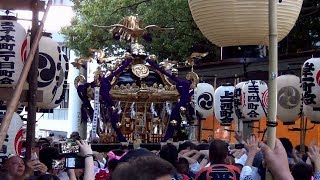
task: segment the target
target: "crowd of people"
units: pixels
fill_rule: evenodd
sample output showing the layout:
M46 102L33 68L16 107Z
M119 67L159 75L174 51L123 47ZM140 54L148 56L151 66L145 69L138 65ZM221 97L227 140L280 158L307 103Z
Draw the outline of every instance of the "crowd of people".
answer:
M0 173L0 179L7 180L21 180L25 179L36 180L76 180L80 179L87 180L189 180L193 179L200 180L212 180L216 179L227 180L263 180L270 175L276 180L320 180L320 148L314 143L308 148L306 145L303 149L299 146L294 148L289 139L285 138L281 138L276 140L274 149L269 148L264 142L261 142L253 135L248 138L246 142L242 140L240 136L237 136L237 141L242 143L243 147L235 148L224 141L219 139L214 139L207 143L201 143L186 141L177 146L171 143L164 144L159 151L150 151L143 148L139 148L130 150L126 146L107 152L96 152L92 151L91 146L85 141L78 138L77 143L80 149L79 155L83 158L84 167L67 168L63 166L57 166L57 162L64 160L66 161L66 157L60 154L55 144L50 145L45 141L39 141L37 144L38 151L34 158L26 160L19 156L15 155L11 155L3 163Z

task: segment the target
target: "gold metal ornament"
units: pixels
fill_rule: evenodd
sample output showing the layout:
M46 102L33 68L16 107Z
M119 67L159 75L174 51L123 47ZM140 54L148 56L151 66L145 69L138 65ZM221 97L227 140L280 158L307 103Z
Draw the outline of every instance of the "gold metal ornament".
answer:
M114 106L111 107L113 112L114 112L118 109Z
M194 89L195 88L199 82L199 76L194 72L192 71L188 73L186 77L186 79L192 81L192 85Z
M116 123L116 127L119 128L121 128L122 125L121 122L117 122L119 123Z
M90 47L89 51L90 53L94 53L95 56L99 59L104 58L105 54L104 50L98 49L91 49Z
M88 57L82 57L84 58L80 58L76 60L76 61L71 63L72 65L78 69L80 69L82 65L88 62L92 62L94 60L92 58Z
M143 45L138 43L133 43L135 44L131 44L131 51L132 55L139 56L146 56L147 54L146 55L146 50L144 46Z
M171 73L173 75L177 76L178 74L178 69L174 68L172 68Z
M123 40L130 41L133 43L138 42L138 39L144 35L154 31L174 30L173 29L175 28L163 28L156 25L149 25L143 28L141 26L143 21L136 16L128 16L124 18L117 24L115 24L110 26L106 26L92 25L96 27L111 29L112 33L115 34L119 34L121 39Z
M170 123L172 126L177 126L177 121L175 120L171 120Z
M180 113L183 115L187 114L186 113L186 108L182 106L181 108L180 106Z
M156 61L157 60L157 56L153 54L149 56L149 59L153 61Z
M181 126L185 126L189 124L188 123L186 120L184 120L181 122Z
M132 70L133 74L140 78L144 78L148 76L149 74L149 68L146 66L142 64L137 64L133 66L132 65Z
M74 85L77 89L78 87L80 84L80 83L83 84L85 83L85 77L82 75L80 75L76 77L74 81Z
M129 52L125 52L124 55L124 59L131 58L132 56Z

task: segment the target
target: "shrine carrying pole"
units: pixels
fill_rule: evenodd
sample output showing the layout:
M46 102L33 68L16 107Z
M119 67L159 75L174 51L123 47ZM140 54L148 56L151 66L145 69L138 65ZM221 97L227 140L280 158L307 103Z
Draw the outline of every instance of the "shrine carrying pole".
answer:
M8 103L6 112L5 117L4 117L0 126L0 147L2 147L5 138L7 134L10 123L17 106L25 83L26 82L29 71L34 58L36 54L36 50L38 49L38 45L41 37L44 25L44 23L48 14L49 9L51 4L52 4L52 0L49 0L42 19L38 28L35 34L33 42L25 64L23 68L19 79L12 98ZM38 24L38 20L37 18L37 22Z
M278 43L277 17L277 6L278 0L269 0L269 6L268 4L269 10L269 65L269 79L268 86L269 90L268 95L269 96L268 101L268 106L267 129L267 142L268 146L272 149L274 149L275 145L276 137L276 126L277 104L277 86L278 64L278 51L277 47ZM268 180L272 179L272 176L268 170L266 174L266 179Z

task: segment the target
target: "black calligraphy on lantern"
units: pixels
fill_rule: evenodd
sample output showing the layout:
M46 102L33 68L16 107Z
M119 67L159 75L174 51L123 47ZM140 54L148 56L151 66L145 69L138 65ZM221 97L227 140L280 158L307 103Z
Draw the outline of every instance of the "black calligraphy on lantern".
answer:
M304 102L306 105L316 104L315 100L316 96L312 91L312 87L316 86L315 85L313 75L313 71L315 70L314 65L313 63L306 62L303 68L302 86L304 92L303 96Z
M221 121L223 123L230 124L233 119L232 117L233 109L234 93L229 91L225 91L225 94L221 96L220 97L220 104L221 102L220 109L221 107L220 111Z
M249 112L246 114L252 119L257 119L261 118L258 116L261 115L257 112L260 106L260 96L259 98L260 87L257 81L252 81L248 82L248 89L247 104L247 108ZM261 81L260 84L262 83Z
M14 58L16 57L16 53L14 50L14 46L15 48L16 44L15 36L12 35L15 31L15 27L13 23L14 22L7 21L9 22L1 22L0 27L0 84L6 84L10 85L15 81L12 79L14 72L15 74L14 67L15 69Z
M245 118L242 113L240 108L241 104L241 88L236 88L234 94L234 105L235 113L238 119L243 119Z

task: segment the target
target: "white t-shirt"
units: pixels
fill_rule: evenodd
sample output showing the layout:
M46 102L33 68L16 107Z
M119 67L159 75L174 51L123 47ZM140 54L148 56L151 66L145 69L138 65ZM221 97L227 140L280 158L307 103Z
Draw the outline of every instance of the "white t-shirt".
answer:
M240 180L246 180L244 179L248 176L249 176L253 177L251 178L255 180L260 180L261 178L258 172L258 168L254 167L246 166L244 166L241 171L240 178Z

